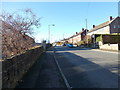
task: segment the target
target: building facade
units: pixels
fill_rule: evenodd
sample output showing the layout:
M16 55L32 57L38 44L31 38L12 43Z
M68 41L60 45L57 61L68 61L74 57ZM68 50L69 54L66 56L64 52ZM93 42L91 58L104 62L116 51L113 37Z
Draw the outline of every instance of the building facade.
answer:
M77 44L79 41L84 40L85 37L88 30L87 30L83 28L82 27L82 31L78 33L76 31L76 34L72 36L69 38L68 37L68 42L73 44Z
M119 16L115 18L112 18L110 15L109 21L108 21L96 26L94 24L93 27L87 34L88 36L92 36L94 34L109 34L120 33L120 17Z

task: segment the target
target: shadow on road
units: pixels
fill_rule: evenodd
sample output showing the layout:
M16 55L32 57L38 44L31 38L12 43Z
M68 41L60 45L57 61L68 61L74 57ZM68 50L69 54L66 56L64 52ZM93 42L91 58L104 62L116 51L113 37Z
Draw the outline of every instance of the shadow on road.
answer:
M89 58L86 59L80 56L76 55L72 53L66 52L56 52L56 56L61 68L62 68L62 70L66 77L70 85L74 88L118 88L118 78L119 78L117 74L113 73L107 69L97 64L90 61ZM66 51L64 50L59 50L59 49L58 47L57 51ZM71 50L77 50L75 49L68 49Z

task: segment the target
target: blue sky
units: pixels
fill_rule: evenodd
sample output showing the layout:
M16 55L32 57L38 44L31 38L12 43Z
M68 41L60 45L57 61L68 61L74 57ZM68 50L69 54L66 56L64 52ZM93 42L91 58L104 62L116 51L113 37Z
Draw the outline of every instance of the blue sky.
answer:
M51 24L55 24L55 26L51 26L51 39L52 43L53 41L63 39L63 35L64 33L64 38L66 38L74 34L76 33L74 32L80 32L81 30L81 28L85 28L86 27L85 20L87 17L88 25L88 29L91 29L93 24L96 25L97 25L109 20L109 16L113 16L114 17L118 16L118 3L116 2L73 2L75 3L71 2L6 2L2 3L2 8L7 12L13 12L19 9L31 8L33 11L37 16L38 17L43 17L41 20L41 27L37 29L34 30L34 34L33 34L37 42L39 42L44 39L48 39L48 25Z

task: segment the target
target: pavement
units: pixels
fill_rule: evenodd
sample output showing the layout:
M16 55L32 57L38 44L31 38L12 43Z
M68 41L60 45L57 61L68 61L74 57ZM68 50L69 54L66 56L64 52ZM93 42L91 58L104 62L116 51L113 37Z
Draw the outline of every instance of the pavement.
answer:
M32 88L39 89L43 88L41 89L46 88L66 88L65 84L56 64L54 60L53 53L53 52L54 51L51 50L47 51L48 52L42 54L41 56L37 61L30 69L26 74L21 80L21 82L16 86L16 90L18 88Z
M59 47L55 47L56 51L56 56L59 64L64 74L68 81L70 86L74 88L118 88L118 77L119 79L118 70L118 53L114 52L109 52L98 50L87 49L75 48L61 47L57 46Z
M103 52L113 53L117 53L116 54L120 53L120 51L108 50L99 49L89 48L83 48L81 49L90 50Z

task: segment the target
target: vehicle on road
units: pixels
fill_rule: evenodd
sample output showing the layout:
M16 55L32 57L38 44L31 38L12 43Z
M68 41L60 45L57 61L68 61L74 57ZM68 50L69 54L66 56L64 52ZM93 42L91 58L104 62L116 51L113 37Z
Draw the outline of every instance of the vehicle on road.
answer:
M79 46L75 44L74 46L73 44L73 47L77 47Z
M73 46L73 44L67 44L67 48L68 47L72 48Z
M64 46L66 46L66 44L61 45Z

